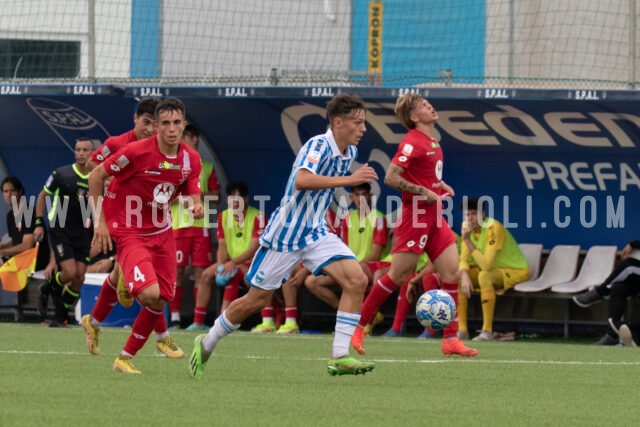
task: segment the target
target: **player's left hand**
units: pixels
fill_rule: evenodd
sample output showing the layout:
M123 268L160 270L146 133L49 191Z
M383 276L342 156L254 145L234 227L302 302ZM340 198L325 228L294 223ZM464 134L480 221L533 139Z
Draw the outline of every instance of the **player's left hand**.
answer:
M441 187L442 188L444 195L443 193L442 198L447 197L451 197L452 199L455 195L455 192L452 187L447 184L443 181ZM446 193L446 197L445 195Z
M194 220L195 219L199 219L204 217L205 210L202 204L196 204L194 205L189 207L188 209L192 212Z

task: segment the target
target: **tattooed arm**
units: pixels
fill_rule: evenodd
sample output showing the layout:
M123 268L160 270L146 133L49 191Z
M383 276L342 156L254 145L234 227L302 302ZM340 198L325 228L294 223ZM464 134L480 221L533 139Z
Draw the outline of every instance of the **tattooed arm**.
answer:
M438 196L435 192L410 182L400 176L405 169L396 164L392 163L387 170L384 181L385 185L398 190L422 196L426 198L427 203L433 203L438 200Z

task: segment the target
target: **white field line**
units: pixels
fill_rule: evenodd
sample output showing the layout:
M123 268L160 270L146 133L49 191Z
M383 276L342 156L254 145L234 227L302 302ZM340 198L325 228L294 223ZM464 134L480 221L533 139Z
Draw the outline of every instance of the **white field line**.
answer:
M567 361L545 360L485 360L478 358L447 357L440 359L419 359L415 360L407 359L384 359L366 358L367 361L379 363L414 364L468 363L491 364L503 365L508 364L560 365L592 366L629 366L640 365L640 361L620 361L616 362L600 361ZM275 356L255 355L244 355L214 354L214 358L235 359L281 361L285 360L296 361L328 361L328 358L300 358ZM33 350L0 350L0 354L25 355L56 355L91 356L86 352L37 351ZM135 356L139 358L164 357L157 352L155 355L144 354ZM109 357L118 355L116 353L104 355Z

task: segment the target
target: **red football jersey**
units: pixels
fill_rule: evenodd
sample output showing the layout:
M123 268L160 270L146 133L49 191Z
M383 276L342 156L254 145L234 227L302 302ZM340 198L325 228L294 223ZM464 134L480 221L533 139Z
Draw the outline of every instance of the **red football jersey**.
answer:
M391 162L400 166L404 169L401 177L414 184L422 186L440 195L442 191L443 156L441 148L437 141L424 133L415 129L411 129L399 145L398 150ZM414 193L402 192L402 198L403 204L411 205L414 195ZM419 205L425 205L427 201L423 201Z
M179 194L192 195L201 193L200 184L201 160L198 153L180 141L177 157L169 157L160 152L156 134L154 136L128 144L115 154L108 157L103 163L105 170L114 177L104 195L103 210L111 234L115 236L125 234L155 234L171 226L169 203Z
M129 131L117 136L112 136L106 139L103 144L92 153L92 159L95 164L100 164L112 154L117 152L126 145L137 140L137 138L133 130Z

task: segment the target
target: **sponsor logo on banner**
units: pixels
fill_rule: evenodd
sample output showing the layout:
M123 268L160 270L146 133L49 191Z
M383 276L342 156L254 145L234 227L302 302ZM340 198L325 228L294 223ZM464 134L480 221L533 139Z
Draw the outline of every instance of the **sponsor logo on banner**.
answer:
M26 103L36 114L51 130L70 150L74 151L76 139L82 136L87 137L92 140L96 146L110 136L102 124L90 114L83 110L72 105L56 100L49 98L27 98Z

